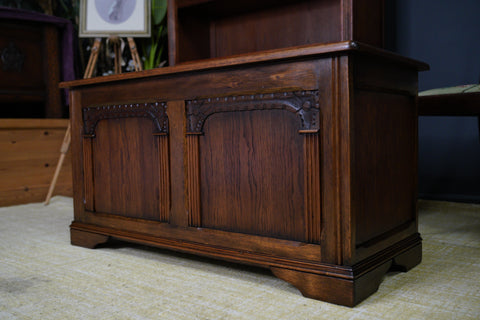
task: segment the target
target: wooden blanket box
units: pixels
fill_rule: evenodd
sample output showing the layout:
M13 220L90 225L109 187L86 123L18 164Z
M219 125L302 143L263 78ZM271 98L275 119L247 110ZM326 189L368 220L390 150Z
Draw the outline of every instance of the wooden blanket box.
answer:
M417 73L428 66L364 43L343 38L355 39L356 33L340 32L327 39L337 42L285 46L283 42L277 47L244 53L233 50L224 54L214 45L226 40L221 30L237 30L232 12L239 9L227 6L227 1L169 1L169 36L174 38L169 67L154 70L67 82L61 85L70 89L74 194L74 219L71 226L71 244L92 248L113 238L268 268L278 277L295 285L305 296L347 306L354 306L377 290L383 276L391 268L406 271L421 262L421 239L417 229ZM211 42L199 58L175 51L193 44L182 26L173 23L201 9L212 13L212 21L201 21ZM327 18L332 3L357 3L353 1L290 1L268 2L271 7L262 9L262 14L249 13L248 17L265 24L267 13L280 3L285 13L290 6L300 6L296 13L308 15L312 6ZM258 2L246 1L254 8Z

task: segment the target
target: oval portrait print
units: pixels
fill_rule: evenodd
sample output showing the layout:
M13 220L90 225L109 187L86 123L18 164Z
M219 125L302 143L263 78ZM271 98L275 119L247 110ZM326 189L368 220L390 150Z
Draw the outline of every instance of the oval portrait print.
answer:
M101 18L105 21L112 24L119 24L124 22L128 20L132 14L134 10L136 4L136 0L95 0L95 6L98 13Z

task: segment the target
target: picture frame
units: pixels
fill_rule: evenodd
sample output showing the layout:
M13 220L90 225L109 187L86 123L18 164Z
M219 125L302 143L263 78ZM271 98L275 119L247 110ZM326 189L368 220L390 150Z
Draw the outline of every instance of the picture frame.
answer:
M151 0L80 0L79 33L79 37L109 37L113 36L124 37L150 37L151 31L151 13L150 8L151 4Z

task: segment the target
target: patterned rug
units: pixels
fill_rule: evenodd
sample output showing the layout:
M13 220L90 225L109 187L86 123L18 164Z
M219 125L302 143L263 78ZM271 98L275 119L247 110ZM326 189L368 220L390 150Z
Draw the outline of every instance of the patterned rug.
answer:
M303 297L296 288L274 277L269 271L136 245L120 243L93 250L72 246L69 242L69 225L73 217L72 198L54 197L48 207L38 203L0 208L0 319L176 319L383 319L480 319L480 205L427 201L420 201L420 230L423 240L423 262L407 273L388 273L377 292L355 308L343 307Z

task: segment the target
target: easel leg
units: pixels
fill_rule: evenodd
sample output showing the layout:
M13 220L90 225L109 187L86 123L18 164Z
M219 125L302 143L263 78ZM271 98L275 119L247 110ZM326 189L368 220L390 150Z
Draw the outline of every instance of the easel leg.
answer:
M52 180L49 189L44 205L48 205L51 198L62 166L66 155L69 149L71 140L71 127L69 123L60 151L60 157ZM84 75L84 79L91 78L95 69L101 44L101 38L95 38L90 57ZM128 41L135 67L135 71L141 71L143 70L141 62L134 39L129 37ZM115 58L115 73L120 75L121 71L120 57L121 53L121 45L118 39L113 39Z
M60 155L53 178L50 184L48 192L44 204L48 205L54 191L59 174L65 158L70 146L71 138L71 124L69 123L66 131L62 145L60 151ZM95 69L96 64L101 44L101 38L95 38L95 39L87 66L85 70L84 79L91 78Z
M71 136L71 126L69 122L64 138L61 148L60 152L61 154L58 162L56 168L53 179L52 180L48 191L46 199L44 205L48 205L53 193L59 174L65 158L70 146Z
M95 38L95 40L92 48L91 51L90 57L85 71L84 78L84 79L91 78L93 74L93 72L95 68L98 57L99 52L101 43L101 38Z
M120 38L116 37L110 37L109 40L113 44L114 56L115 54L114 63L114 73L116 74L120 74L122 73L121 64L122 59L121 54L122 50L121 49L122 45L122 41Z
M141 71L143 70L141 60L140 60L138 52L134 39L130 37L127 38L128 41L132 57L132 58L134 62L135 71Z

